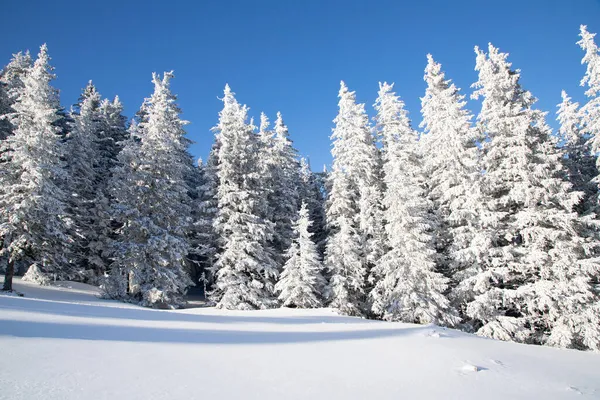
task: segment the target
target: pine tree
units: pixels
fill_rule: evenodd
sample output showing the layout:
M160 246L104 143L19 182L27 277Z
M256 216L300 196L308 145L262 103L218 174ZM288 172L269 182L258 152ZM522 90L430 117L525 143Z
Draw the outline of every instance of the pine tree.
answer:
M592 213L596 206L598 185L594 182L594 178L599 174L595 164L596 158L592 153L590 148L588 139L585 134L578 102L574 103L564 90L561 94L563 101L558 105L557 118L560 124L559 133L567 156L563 159L568 175L568 179L573 186L574 190L584 193L584 197L577 207L578 212L584 215Z
M377 128L384 144L383 151L383 165L385 189L383 201L388 250L379 261L372 274L375 284L370 294L373 312L386 320L409 322L454 325L457 321L456 314L443 294L447 287L447 279L436 271L434 243L428 213L430 206L422 186L421 158L418 149L417 134L411 127L404 105L393 91L393 85L380 84L379 96L375 105L377 112Z
M580 110L583 126L583 134L589 137L589 145L593 154L597 154L600 150L600 50L594 40L595 35L587 31L587 26L581 24L580 31L581 40L576 43L586 52L581 62L587 66L586 72L580 83L581 86L588 86L585 93L589 100ZM597 170L600 170L600 161L596 156L596 164ZM599 184L597 175L594 180L596 185Z
M13 129L12 124L8 121L9 116L12 111L12 103L7 92L6 85L0 80L0 141L3 140L11 134Z
M274 285L278 275L278 267L272 256L272 252L268 247L268 241L272 239L273 231L273 224L263 218L266 213L267 201L261 190L259 164L257 157L259 147L257 138L253 131L253 127L247 123L247 107L240 105L236 100L232 91L226 85L223 99L224 107L219 116L219 122L216 128L219 143L217 173L218 185L217 197L218 201L218 214L214 225L220 241L220 251L213 269L215 278L214 289L210 297L216 302L218 308L239 309L264 309L275 305Z
M325 264L331 277L331 306L346 314L361 315L367 311L366 296L367 274L380 257L383 251L381 200L381 192L379 184L380 164L379 156L363 104L356 104L355 93L350 91L342 81L339 93L339 112L334 121L336 125L331 136L333 143L333 168L330 178L331 191L327 203L327 218L330 237L326 247Z
M292 224L297 218L298 210L300 206L299 202L298 187L298 170L299 166L298 161L298 153L289 137L288 128L284 123L281 113L278 111L274 129L275 135L273 141L274 166L273 189L269 200L273 211L273 222L275 223L274 248L276 252L284 253L290 246L293 234Z
M447 273L451 280L451 297L456 307L462 311L467 302L473 299L472 288L465 285L468 277L476 273L481 254L486 248L485 244L477 241L479 225L480 196L478 195L480 182L479 151L476 144L483 140L478 130L474 129L471 124L472 115L465 108L466 103L458 88L446 78L440 64L434 61L433 56L429 55L424 78L427 84L425 96L421 99L423 120L420 126L425 129L421 141L426 179L427 196L433 202L436 227L434 233L436 237L436 246L442 257L438 269Z
M161 80L157 74L153 74L154 93L145 103L146 118L138 125L134 123L130 138L119 156L120 166L115 169L111 182L111 191L115 200L116 217L121 223L115 245L115 259L105 286L106 295L140 303L145 306L158 307L178 307L182 305L186 288L192 284L185 270L185 258L189 253L190 245L187 235L191 210L186 179L191 167L188 151L189 142L182 127L187 123L179 118L180 111L170 90L170 81L173 76L172 72L166 72Z
M46 45L43 45L34 64L22 78L23 86L12 107L14 111L10 121L14 128L12 135L0 142L0 155L3 166L0 176L0 236L3 240L2 254L8 256L8 265L3 290L12 290L12 276L15 270L15 262L25 260L33 262L25 277L42 284L48 283L51 278L66 279L73 277L73 272L66 267L65 246L69 241L66 231L65 204L65 194L56 183L63 177L62 149L60 144L59 129L54 125L58 118L59 104L58 91L51 86L51 82L54 78Z
M72 126L66 138L66 145L68 157L66 159L66 170L69 176L66 186L66 190L69 194L67 203L69 207L69 213L73 220L74 253L75 257L72 261L79 269L100 272L104 270L95 253L90 248L90 243L97 240L97 222L103 219L107 215L97 213L98 205L104 203L103 194L99 189L100 181L100 155L98 147L100 96L91 80L84 90L77 107L71 112ZM93 273L87 277L93 277Z
M12 134L14 127L10 122L11 114L15 112L12 107L20 95L24 86L23 79L33 64L28 52L20 52L14 55L8 65L6 65L0 73L0 141Z
M476 48L479 78L473 98L483 98L478 124L488 138L483 144L483 196L490 216L484 223L482 234L488 238L490 247L479 274L472 277L473 286L480 294L467 306L467 314L480 325L478 334L501 339L554 345L564 347L591 348L597 349L599 329L597 309L598 296L593 292L592 277L598 274L598 259L590 256L598 250L598 242L590 229L591 219L580 217L574 209L581 199L582 193L572 191L562 162L563 152L556 146L556 142L544 120L545 114L533 108L535 98L519 85L520 73L507 62L507 55L490 44L488 55Z
M216 252L216 237L213 226L215 216L217 212L216 205L216 198L214 177L211 172L200 158L196 172L195 189L193 192L193 202L192 213L193 223L190 232L190 238L192 246L192 263L191 270L194 272L190 274L195 283L200 283L199 279L204 275L205 279L213 265Z
M278 298L284 307L317 308L321 306L321 294L326 282L321 274L322 268L316 245L311 239L312 235L309 231L311 224L307 204L303 202L300 209L298 218L294 225L294 238L291 245L286 254L286 261L282 274L274 289L280 294Z
M13 101L16 101L24 87L24 79L32 67L32 59L28 51L26 52L21 52L14 54L10 62L4 68L0 74L0 82L6 85L9 96Z
M319 181L319 177L311 171L310 164L305 158L301 158L299 175L300 181L298 193L300 201L306 203L311 223L309 230L315 243L316 243L318 252L321 259L323 258L325 249L327 235L326 226L324 191Z
M269 129L269 120L265 114L261 113L258 136L259 154L259 162L262 178L262 189L267 198L267 211L264 217L275 224L274 236L271 242L276 260L282 267L286 251L291 244L292 232L292 223L295 221L299 206L298 179L298 169L297 152L289 138L288 127L283 123L282 114L278 112L274 130Z

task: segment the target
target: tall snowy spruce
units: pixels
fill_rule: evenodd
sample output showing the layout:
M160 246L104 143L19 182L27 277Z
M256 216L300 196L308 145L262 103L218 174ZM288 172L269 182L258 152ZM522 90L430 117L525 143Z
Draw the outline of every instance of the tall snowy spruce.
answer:
M592 152L590 146L590 142L585 132L581 114L578 103L572 101L565 91L561 91L562 101L558 106L557 119L560 124L559 132L563 147L566 155L563 159L568 175L568 179L573 186L573 190L581 192L585 195L576 208L581 215L587 215L593 213L597 206L597 198L598 186L594 179L598 176L598 170L596 166L596 157Z
M71 262L77 267L90 272L88 279L97 276L104 271L101 260L93 249L93 243L98 241L99 232L98 227L108 215L101 212L101 207L107 203L101 190L100 155L98 146L100 129L100 115L99 110L101 99L99 94L94 86L90 81L84 90L77 108L71 112L72 126L66 137L66 145L68 157L66 157L66 171L69 176L65 186L69 195L67 202L70 216L73 220L72 233L74 240L74 258ZM105 246L108 241L103 241Z
M13 129L12 124L8 121L9 116L12 112L12 102L9 97L6 84L0 80L0 140L3 140L11 134Z
M218 308L237 309L262 309L275 306L274 286L279 273L279 268L268 245L273 236L274 224L263 217L267 214L268 202L262 190L259 162L256 156L260 154L258 140L251 125L247 123L247 107L239 105L228 85L225 88L223 100L224 106L219 115L219 122L215 129L219 143L217 170L218 188L217 192L218 212L214 225L219 239L219 251L213 270L215 280L211 297Z
M600 153L600 50L594 40L596 34L588 32L586 25L580 26L580 35L581 39L576 43L586 52L581 62L587 66L585 74L580 83L581 86L587 86L586 95L588 98L587 104L583 105L580 111L583 125L583 133L589 137L589 144L594 155ZM596 158L596 167L600 171L600 159ZM600 184L598 176L593 180L596 185Z
M60 117L58 91L50 85L54 78L46 45L43 45L34 64L22 78L23 86L12 107L14 111L9 117L14 129L13 133L0 143L0 161L2 168L0 175L0 236L2 240L2 255L8 256L8 263L3 290L11 290L15 264L19 262L31 263L25 278L44 285L54 278L65 279L73 278L74 272L69 269L65 257L65 249L70 239L66 234L67 226L64 200L66 195L57 184L63 177L62 149L59 136L60 130L55 124Z
M300 201L306 203L311 223L308 231L313 235L311 239L316 243L319 254L322 260L324 254L327 236L326 224L324 192L319 181L319 177L311 170L309 162L304 158L300 158L299 182L298 189Z
M321 306L322 292L325 286L326 282L321 273L322 267L317 248L311 237L313 236L309 231L312 223L309 217L309 210L303 201L298 218L293 227L294 237L290 247L287 252L284 268L275 287L276 292L279 293L278 299L284 307L310 308L316 308Z
M260 149L259 163L261 171L263 191L267 196L267 211L266 218L275 224L272 246L278 261L282 267L285 257L285 253L290 246L293 233L292 224L296 220L299 207L298 178L298 153L289 137L288 128L283 122L282 115L278 111L274 129L269 130L269 121L265 114L261 113L260 127L258 135Z
M327 221L330 234L325 253L325 265L331 278L328 297L331 306L348 315L363 315L369 311L366 301L367 277L369 271L377 262L383 251L379 154L371 131L363 104L356 104L355 92L350 92L342 81L339 93L339 110L331 137L333 141L333 163L329 184L331 188L327 202Z
M208 275L215 260L216 249L216 236L213 225L217 211L216 196L216 187L213 174L208 165L203 163L200 158L196 171L196 176L192 190L192 224L189 233L192 248L190 256L190 276L195 283L202 284L206 284L209 277Z
M476 48L479 77L473 97L483 99L478 125L488 138L483 144L483 194L489 217L485 222L481 234L486 236L491 246L478 274L470 278L471 284L479 294L467 307L467 314L473 321L478 334L499 339L583 349L600 349L600 321L598 311L598 295L594 293L592 284L599 271L599 261L595 256L599 244L589 225L595 221L578 216L575 207L581 200L583 193L572 191L562 160L564 152L556 146L556 139L544 122L545 113L531 108L536 99L519 85L520 71L512 69L506 55L490 44L487 54Z
M14 128L10 121L11 115L15 111L12 107L19 97L24 86L23 79L30 69L32 65L31 57L28 52L20 52L13 55L10 62L0 72L0 141L11 135Z
M185 259L191 249L187 234L191 210L186 179L192 167L187 150L189 142L182 127L187 123L179 117L180 111L170 90L170 81L173 76L172 72L166 72L162 78L153 73L154 94L145 101L146 118L138 124L133 124L130 130L131 135L119 156L120 165L113 171L110 188L114 201L115 218L120 224L114 244L114 261L104 287L106 296L134 302L150 307L171 308L180 307L184 302L183 297L187 287L192 284L185 270Z
M456 86L451 81L446 79L439 63L429 54L424 79L427 84L425 95L421 100L423 120L420 125L425 130L420 139L426 182L427 197L432 201L436 225L434 232L436 243L436 249L440 254L438 268L451 278L451 291L450 296L456 308L463 312L467 301L473 298L472 287L465 285L468 277L476 273L481 255L487 248L486 242L481 243L478 236L480 201L479 188L481 174L477 144L482 138L478 131L471 126L472 114L465 108L466 102Z
M436 270L434 239L431 233L431 224L429 215L430 205L423 187L423 171L421 167L422 162L419 152L416 132L412 129L403 103L393 91L393 86L383 82L380 86L378 99L375 104L377 129L383 143L383 170L385 190L383 199L387 251L372 272L371 278L376 283L370 294L373 312L386 320L416 323L432 323L451 326L458 322L458 317L443 294L447 287L447 279Z

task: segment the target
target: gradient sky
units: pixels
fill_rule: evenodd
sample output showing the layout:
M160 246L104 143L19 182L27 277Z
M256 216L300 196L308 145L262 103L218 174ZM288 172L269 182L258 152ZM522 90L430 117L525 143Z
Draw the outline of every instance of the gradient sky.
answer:
M88 80L93 80L101 94L107 97L120 96L130 117L152 92L151 73L174 69L173 91L178 95L184 118L191 122L187 129L194 144L191 150L195 156L205 157L213 138L209 129L216 124L221 104L218 100L225 84L229 83L240 102L248 104L256 119L263 110L273 121L278 110L282 112L296 146L304 156L309 155L314 171L331 162L329 137L337 109L339 81L343 79L372 116L379 81L395 82L397 91L405 101L415 126L420 122L420 100L425 88L423 76L427 53L431 53L464 93L471 94L470 86L476 79L473 46L487 46L488 41L510 54L509 60L522 71L522 84L540 99L538 107L550 112L549 122L555 128L554 115L563 88L578 102L585 99L579 82L586 68L579 63L583 54L577 45L579 24L587 24L590 32L600 32L600 0L409 1L265 0L245 1L179 0L163 1L38 1L5 0L2 5L2 22L0 26L0 64L5 65L13 53L27 48L35 54L42 43L47 42L57 77L55 84L61 91L62 104L68 107L74 103ZM469 107L477 113L480 103L470 101Z

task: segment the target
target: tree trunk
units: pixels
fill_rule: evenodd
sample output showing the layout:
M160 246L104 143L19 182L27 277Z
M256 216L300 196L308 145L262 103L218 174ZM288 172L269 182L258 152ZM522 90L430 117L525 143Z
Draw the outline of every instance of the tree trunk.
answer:
M7 268L5 273L3 289L5 291L12 291L12 284L14 273L14 265L15 263L11 256L8 262Z

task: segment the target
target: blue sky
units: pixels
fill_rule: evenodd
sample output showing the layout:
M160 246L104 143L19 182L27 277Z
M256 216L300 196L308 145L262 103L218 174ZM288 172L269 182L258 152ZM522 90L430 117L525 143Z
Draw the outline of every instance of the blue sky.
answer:
M291 0L267 1L177 1L29 1L4 1L0 31L0 64L5 65L13 52L29 48L34 54L43 42L48 44L58 78L55 84L61 91L62 104L68 106L74 103L88 80L92 79L105 97L120 96L126 107L126 115L131 116L152 90L151 73L174 69L173 91L178 95L184 118L192 122L187 128L190 138L196 142L191 151L196 156L205 157L213 138L209 130L216 122L221 105L218 99L226 82L230 84L240 102L248 104L256 118L262 110L274 121L277 110L281 111L296 145L302 154L310 157L313 169L320 170L324 163L330 163L330 134L337 108L337 94L342 78L357 95L358 101L366 103L371 116L379 81L395 82L397 91L405 101L415 126L420 122L420 97L424 93L423 71L429 51L464 92L471 94L470 86L475 80L473 45L486 46L489 41L509 53L513 66L522 70L522 84L540 99L538 107L550 112L549 121L554 127L554 113L563 88L576 100L584 101L583 90L578 85L585 69L580 63L582 53L576 44L579 24L587 24L591 32L600 32L600 0L409 1ZM471 101L470 108L477 113L480 104Z

